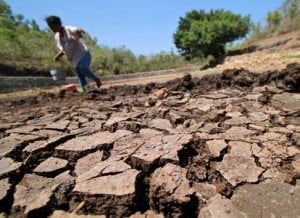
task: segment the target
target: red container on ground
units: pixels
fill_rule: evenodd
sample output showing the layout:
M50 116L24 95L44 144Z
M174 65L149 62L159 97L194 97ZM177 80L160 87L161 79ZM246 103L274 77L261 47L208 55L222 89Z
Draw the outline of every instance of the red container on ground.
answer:
M73 91L77 90L77 88L75 84L68 84L70 85L66 85L65 88L65 89L69 91Z

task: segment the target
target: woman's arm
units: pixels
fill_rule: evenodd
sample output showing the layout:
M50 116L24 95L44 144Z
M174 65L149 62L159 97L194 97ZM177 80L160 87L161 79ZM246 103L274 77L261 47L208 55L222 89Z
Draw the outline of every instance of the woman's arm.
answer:
M58 61L64 54L64 52L63 51L59 51L54 57L53 59L54 61Z

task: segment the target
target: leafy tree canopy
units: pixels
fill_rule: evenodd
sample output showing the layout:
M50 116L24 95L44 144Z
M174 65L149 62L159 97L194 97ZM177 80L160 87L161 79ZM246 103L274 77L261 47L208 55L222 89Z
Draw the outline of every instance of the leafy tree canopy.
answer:
M222 56L225 52L225 45L227 42L231 42L241 37L243 37L250 31L250 16L241 17L243 16L228 11L220 10L212 10L209 12L193 10L188 12L185 17L180 17L179 24L177 29L173 36L174 42L180 53L188 59L199 57L207 57L208 55L212 55L216 58Z

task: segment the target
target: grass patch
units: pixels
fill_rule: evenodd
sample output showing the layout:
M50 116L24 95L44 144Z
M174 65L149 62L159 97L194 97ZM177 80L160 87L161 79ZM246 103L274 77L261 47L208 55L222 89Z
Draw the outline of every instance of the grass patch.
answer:
M282 58L289 59L296 59L300 58L300 54L285 54L281 56Z

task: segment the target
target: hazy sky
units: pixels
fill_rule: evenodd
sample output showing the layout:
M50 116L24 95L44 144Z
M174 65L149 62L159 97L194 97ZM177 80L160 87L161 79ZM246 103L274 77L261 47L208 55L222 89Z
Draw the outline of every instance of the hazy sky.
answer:
M157 53L161 51L177 51L172 37L178 25L179 17L183 17L189 11L202 9L206 11L213 9L225 9L243 15L251 15L251 20L255 22L260 21L264 24L266 18L267 12L279 8L283 0L179 0L84 0L5 0L6 3L10 5L14 14L23 14L26 19L35 19L42 29L47 28L44 18L50 15L57 15L61 17L64 25L79 26L83 28L93 37L97 38L98 44L114 48L124 46L133 52L137 55L142 54L148 55Z

